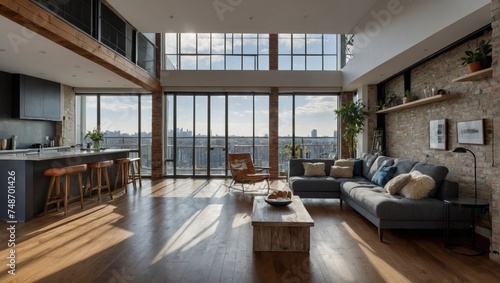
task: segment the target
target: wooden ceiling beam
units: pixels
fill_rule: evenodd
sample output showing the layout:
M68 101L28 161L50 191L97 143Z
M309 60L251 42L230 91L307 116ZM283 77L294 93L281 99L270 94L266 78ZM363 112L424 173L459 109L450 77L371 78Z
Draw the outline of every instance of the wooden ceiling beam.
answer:
M159 79L151 75L144 70L88 35L76 29L69 24L28 0L2 0L0 3L0 15L1 15L38 34L70 50L75 53L88 59L151 92L159 92L163 90Z

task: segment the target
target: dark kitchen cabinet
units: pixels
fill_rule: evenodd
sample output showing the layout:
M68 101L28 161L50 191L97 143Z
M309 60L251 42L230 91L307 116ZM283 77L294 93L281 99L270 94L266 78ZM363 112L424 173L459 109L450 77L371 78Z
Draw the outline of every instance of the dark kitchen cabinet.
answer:
M15 118L42 120L52 120L56 121L61 120L61 91L60 84L54 82L25 75L13 75L13 90L12 101L13 105L12 114Z

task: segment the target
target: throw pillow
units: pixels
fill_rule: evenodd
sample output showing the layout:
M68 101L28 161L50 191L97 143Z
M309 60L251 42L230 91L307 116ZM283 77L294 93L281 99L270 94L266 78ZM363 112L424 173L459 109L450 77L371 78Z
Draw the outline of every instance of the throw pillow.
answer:
M353 173L354 176L362 176L363 174L363 160L357 159L358 160L354 160Z
M232 165L231 163L231 167L234 169L239 170L244 170L248 169L247 165L246 164L246 160L244 159L236 159Z
M384 187L384 188L389 194L394 195L400 191L410 180L411 176L409 173L405 173L397 176L391 179Z
M340 159L335 161L334 166L351 167L355 166L354 165L354 160Z
M331 166L330 175L329 174L330 177L347 178L352 178L353 174L353 170L352 167L348 166L339 166L333 165L335 166Z
M382 187L386 185L386 184L392 177L396 170L396 167L387 165L383 165L379 167L379 168L372 177L371 182Z
M424 198L428 196L430 191L435 187L435 182L433 178L427 175L422 174L418 171L414 171L410 173L411 177L409 181L399 192L399 194L404 196L410 199L415 199L415 200Z
M304 162L303 165L305 170L304 175L305 176L326 176L325 169L325 163L321 162L313 163L308 162Z

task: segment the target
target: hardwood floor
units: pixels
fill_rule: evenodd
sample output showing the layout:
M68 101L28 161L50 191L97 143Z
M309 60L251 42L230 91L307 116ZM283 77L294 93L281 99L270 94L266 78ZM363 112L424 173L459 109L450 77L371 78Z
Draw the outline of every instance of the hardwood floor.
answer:
M8 274L7 258L10 249L7 245L10 235L7 223L1 223L0 250L0 282L371 282L500 282L500 265L490 260L487 255L471 257L448 253L443 247L442 231L429 230L389 230L384 233L384 244L378 241L376 228L346 204L341 208L338 200L304 199L304 205L316 223L311 229L311 253L252 252L252 229L251 222L252 202L255 195L265 195L266 191L244 193L228 188L230 179L166 179L152 182L144 178L143 188L136 191L129 184L129 193L115 192L113 201L103 194L103 202L99 204L96 196L85 200L84 211L76 203L70 204L68 216L52 211L27 223L16 223L15 241L16 275ZM287 185L282 181L272 181L272 189L283 189Z

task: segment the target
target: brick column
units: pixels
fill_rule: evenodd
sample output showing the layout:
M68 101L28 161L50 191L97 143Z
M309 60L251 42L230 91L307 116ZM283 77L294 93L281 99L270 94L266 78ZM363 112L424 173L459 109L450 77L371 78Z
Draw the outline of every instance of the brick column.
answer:
M152 93L152 154L152 165L151 178L161 178L163 175L163 145L162 132L163 102L162 104L163 91L160 91ZM161 34L156 34L156 44L157 48L156 53L156 72L157 78L160 78L161 68L161 60L160 62L162 46L161 41Z
M279 175L279 160L278 143L279 111L279 87L273 87L270 89L269 104L269 163L271 178L277 178ZM269 70L274 71L278 70L278 34L269 34Z

